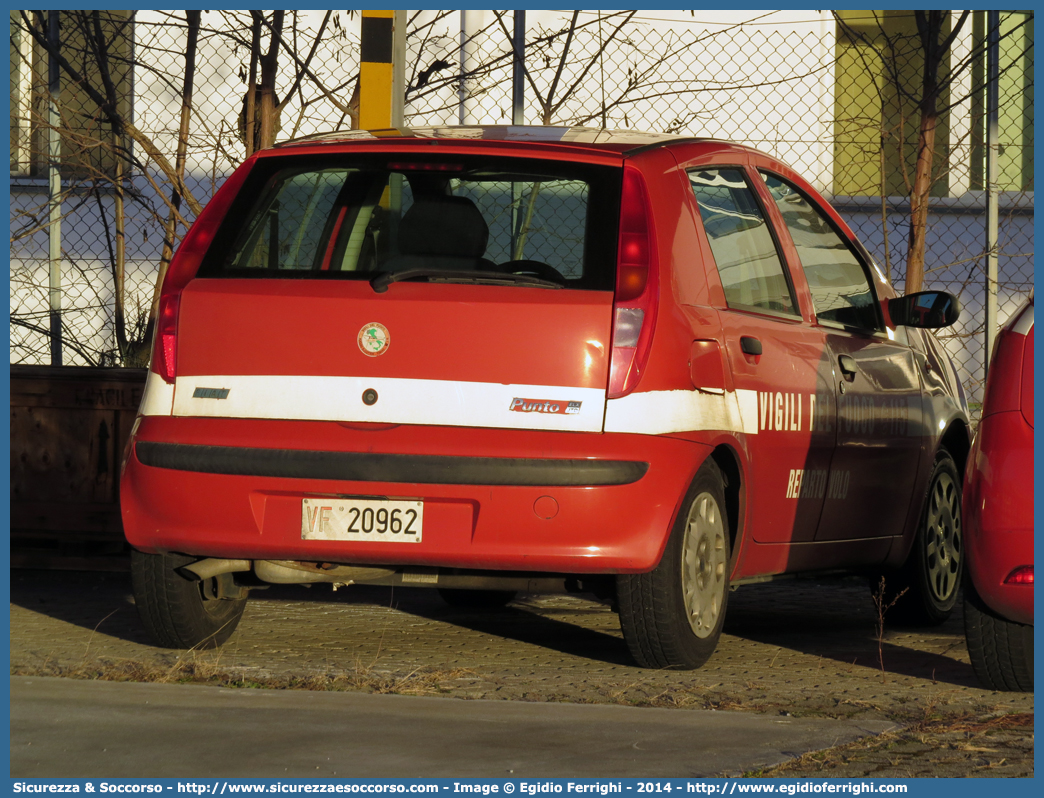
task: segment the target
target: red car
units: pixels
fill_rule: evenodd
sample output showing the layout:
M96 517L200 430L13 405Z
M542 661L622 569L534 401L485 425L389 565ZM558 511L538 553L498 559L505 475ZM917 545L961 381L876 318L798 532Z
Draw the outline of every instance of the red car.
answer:
M966 402L951 364L927 329L953 323L960 309L954 296L935 291L897 299L882 273L834 210L792 168L753 149L717 141L577 128L494 127L334 133L296 141L253 155L227 180L186 235L163 283L151 371L124 465L121 493L138 609L155 639L167 646L217 645L233 632L250 588L265 583L359 583L437 587L451 603L505 603L517 591L578 590L616 601L629 650L644 667L694 668L712 654L722 627L729 587L791 573L831 569L890 569L910 615L936 623L952 610L961 576L960 477L970 444Z
M1033 606L1034 556L1033 552L1034 470L1033 443L1034 406L1033 369L1034 347L1032 295L1000 330L990 364L982 413L969 458L964 490L964 514L968 570L964 593L966 639L973 668L981 682L994 690L1033 691Z

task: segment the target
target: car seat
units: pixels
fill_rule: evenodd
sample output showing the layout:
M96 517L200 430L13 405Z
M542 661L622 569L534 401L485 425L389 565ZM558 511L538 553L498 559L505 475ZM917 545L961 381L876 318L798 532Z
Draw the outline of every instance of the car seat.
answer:
M489 270L495 268L495 264L484 257L489 235L489 228L477 206L467 197L443 196L417 198L403 216L399 226L398 246L399 254L390 258L382 267L382 271L395 272L413 269L436 269L449 271L466 270Z

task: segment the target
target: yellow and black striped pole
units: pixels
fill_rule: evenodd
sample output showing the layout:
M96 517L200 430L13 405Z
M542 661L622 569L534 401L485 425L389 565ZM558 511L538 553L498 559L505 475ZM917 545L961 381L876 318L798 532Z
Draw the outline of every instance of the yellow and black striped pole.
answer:
M359 110L359 127L364 130L376 130L403 127L404 63L406 11L371 11L363 10L361 21L361 48Z

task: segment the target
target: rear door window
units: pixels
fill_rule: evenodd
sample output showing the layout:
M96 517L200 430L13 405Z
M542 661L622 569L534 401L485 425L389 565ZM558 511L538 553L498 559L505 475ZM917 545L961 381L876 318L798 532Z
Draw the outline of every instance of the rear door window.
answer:
M688 173L701 218L724 289L729 307L797 315L797 306L778 251L761 209L740 168L696 169Z
M762 171L762 176L785 222L799 257L811 294L818 320L864 330L878 330L879 326L874 294L863 265L822 212L818 209L794 187L777 176Z
M575 288L611 290L614 283L621 169L573 163L466 156L438 160L395 155L346 156L340 163L290 158L259 162L225 224L229 236L220 236L201 269L200 276L295 277L369 279L378 274L417 270L531 273Z

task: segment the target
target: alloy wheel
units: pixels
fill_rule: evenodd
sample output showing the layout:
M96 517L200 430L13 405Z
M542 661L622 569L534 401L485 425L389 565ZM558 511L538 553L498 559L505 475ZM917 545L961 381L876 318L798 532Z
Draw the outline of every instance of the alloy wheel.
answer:
M944 600L950 597L957 588L962 555L962 537L960 507L960 493L951 475L945 472L938 475L931 492L925 531L925 551L928 579L930 588L938 599Z

